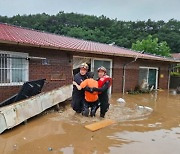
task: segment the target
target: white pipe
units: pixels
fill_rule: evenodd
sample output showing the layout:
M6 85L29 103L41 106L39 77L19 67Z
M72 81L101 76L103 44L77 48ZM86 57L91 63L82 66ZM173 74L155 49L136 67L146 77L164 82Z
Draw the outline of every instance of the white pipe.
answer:
M126 69L125 71L127 65L128 65L137 61L138 57L138 55L137 55L134 60L125 64L124 63L123 70L123 82L122 86L123 84L122 91L124 96L125 92L125 88L126 76L126 71L125 73ZM143 54L144 52L145 51L140 52Z

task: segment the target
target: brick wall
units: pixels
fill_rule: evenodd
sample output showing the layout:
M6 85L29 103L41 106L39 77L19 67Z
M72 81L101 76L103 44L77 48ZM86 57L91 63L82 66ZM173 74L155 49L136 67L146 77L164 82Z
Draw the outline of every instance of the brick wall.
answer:
M42 91L48 91L58 87L72 83L72 66L73 56L72 58L73 53L69 52L53 50L54 49L47 49L28 47L24 47L0 44L0 50L29 53L29 56L42 57L47 58L49 63L48 65L43 65L41 60L29 60L29 80L34 80L43 78L47 79L46 83ZM125 91L130 90L135 88L138 83L139 71L139 66L158 67L159 69L159 81L158 88L167 89L168 85L168 62L162 62L147 60L138 59L135 63L132 63L126 67L126 76ZM112 92L118 93L122 93L122 83L123 69L123 65L135 59L132 58L116 57L101 55L81 53L77 53L73 55L87 57L106 58L113 59L113 68L112 73L113 79ZM16 86L9 87L0 87L0 102L9 97L13 95L19 91L20 87ZM53 75L59 75L63 77L59 80L52 80Z
M32 51L30 52L30 56L34 56L41 57L42 54L46 59L47 57L49 65L42 65L42 61L38 60L30 60L29 67L29 78L30 80L34 80L42 78L46 78L46 83L43 89L43 91L48 91L58 87L72 83L72 56L66 53L67 52L55 51L51 50L45 51L41 50L43 51ZM56 76L59 75L58 78L54 79L53 76Z
M113 92L122 92L123 85L123 68L124 64L126 64L134 60L133 58L116 57L114 57L113 62ZM125 91L132 89L134 89L138 82L138 72L139 74L138 67L139 67L137 63L133 63L131 64L126 66L125 71Z
M158 66L160 66L159 69L160 67L159 72L159 86L158 87L163 89L167 89L168 87L168 79L169 75L168 70L168 64L166 63L162 63Z
M42 64L42 60L33 60L33 59L29 61L29 80L33 80L46 78L46 83L43 89L43 91L48 91L58 87L72 83L72 55L66 52L48 49L44 49L28 47L23 47L4 45L0 45L0 50L9 51L20 52L29 53L29 56L39 57L43 57L48 59L49 64L48 65L44 65ZM0 90L0 102L10 97L15 94L19 91L21 87L19 86L6 86L2 87L1 85ZM53 75L56 76L58 75L58 78L53 79Z
M158 76L158 88L167 89L168 87L168 69L169 63L167 62L156 61L150 60L145 60L139 59L134 63L130 63L132 64L127 65L125 72L126 74L125 91L133 89L138 85L139 72L139 68L140 66L151 67L156 67L159 69ZM122 79L123 73L123 65L133 60L132 58L114 57L113 62L113 92L122 92L122 83L123 77Z
M125 91L133 89L138 85L139 71L139 67L142 66L151 67L155 67L159 68L158 87L158 88L167 89L168 87L168 67L169 63L167 62L156 61L150 60L137 59L137 61L126 66L126 74ZM113 60L113 64L112 66L113 68L112 73L113 83L112 88L112 92L117 93L121 93L122 91L123 69L123 65L130 62L134 60L134 58L117 57L101 55L90 54L82 53L77 53L73 55L76 55L84 57L91 57L102 58L111 59ZM163 78L160 77L160 74L163 74Z

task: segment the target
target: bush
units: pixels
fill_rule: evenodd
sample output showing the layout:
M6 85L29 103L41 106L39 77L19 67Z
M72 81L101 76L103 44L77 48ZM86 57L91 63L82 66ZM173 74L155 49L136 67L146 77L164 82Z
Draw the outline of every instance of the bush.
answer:
M180 72L171 72L171 76L176 76L180 77Z

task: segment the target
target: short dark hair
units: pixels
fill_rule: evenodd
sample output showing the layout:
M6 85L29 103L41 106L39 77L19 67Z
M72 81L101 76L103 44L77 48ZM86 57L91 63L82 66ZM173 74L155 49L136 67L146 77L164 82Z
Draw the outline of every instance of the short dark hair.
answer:
M88 72L88 76L89 78L93 78L94 76L94 72Z

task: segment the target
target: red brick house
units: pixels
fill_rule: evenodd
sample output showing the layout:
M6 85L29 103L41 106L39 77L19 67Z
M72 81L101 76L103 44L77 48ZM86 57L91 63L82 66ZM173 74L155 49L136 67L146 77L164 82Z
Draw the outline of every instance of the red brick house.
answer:
M120 92L128 90L133 89L145 78L149 84L153 84L155 88L161 88L166 89L168 88L169 68L171 64L179 62L179 60L177 60L146 54L144 54L127 49L100 43L67 37L38 31L11 25L0 23L0 102L16 93L25 81L46 78L47 82L44 88L44 91L48 91L61 86L72 83L72 79L73 77L72 72L76 70L81 62L87 62L90 66L91 71L95 71L99 66L103 65L108 69L108 73L113 79L112 92Z

